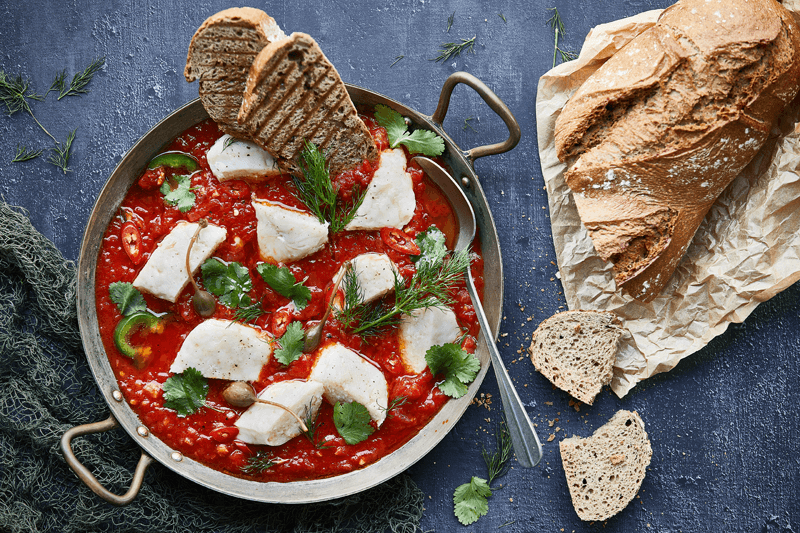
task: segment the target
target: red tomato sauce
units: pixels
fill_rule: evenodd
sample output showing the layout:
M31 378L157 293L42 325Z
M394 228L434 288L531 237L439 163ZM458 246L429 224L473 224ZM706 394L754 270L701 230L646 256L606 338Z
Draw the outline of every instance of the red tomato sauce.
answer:
M209 168L205 154L222 134L210 119L187 130L165 149L193 154L201 166L190 176L196 199L194 207L185 214L165 202L158 186L165 176L147 171L130 189L105 234L98 259L96 297L101 336L113 371L126 401L155 436L183 454L222 472L255 480L285 482L334 476L369 465L400 447L421 430L449 399L436 388L436 380L427 369L419 375L408 375L401 361L396 330L389 328L367 342L348 330L331 315L323 332L323 342L339 342L379 365L387 380L390 402L404 396L406 401L390 409L384 422L367 440L355 445L347 445L333 424L332 407L324 401L318 417L314 443L303 434L277 447L252 445L236 440L237 429L233 424L245 410L227 405L221 394L228 381L209 379L208 406L185 418L164 405L162 385L170 376L169 368L188 333L204 320L191 307L192 284L186 286L175 304L144 293L149 311L165 314L163 333L134 333L130 343L152 349L147 365L139 369L117 350L112 334L122 315L108 294L111 282L132 282L159 242L181 219L193 222L202 218L227 229L227 238L212 256L227 262L238 261L250 270L253 287L249 294L253 302L261 300L264 313L253 325L273 333L279 317L301 321L306 328L322 317L331 280L343 262L365 252L387 253L408 280L415 270L409 256L385 245L378 231L343 232L332 236L323 250L285 266L311 290L312 297L306 308L298 312L288 299L273 291L254 270L260 261L256 239L256 220L250 197L268 199L308 211L294 195L295 188L289 175L254 185L241 181L218 182ZM408 157L417 203L415 214L405 231L411 239L434 224L445 232L451 245L457 228L451 208L443 195ZM273 357L253 385L258 393L269 384L288 379L306 379L317 354L305 354L285 367ZM463 284L453 290L454 310L460 326L469 332L465 348L472 352L479 328L469 296ZM332 178L344 201L350 201L354 187L366 188L374 173L373 163L365 162L359 167ZM133 221L141 232L140 257L135 265L122 243L121 229L127 221ZM247 473L243 469L259 450L270 452L274 465L261 473ZM362 116L381 150L388 147L386 132L370 116ZM479 255L471 266L480 295L483 290L483 262ZM218 302L214 318L232 319L235 311ZM186 171L166 168L166 178ZM202 277L197 271L194 277L202 287Z

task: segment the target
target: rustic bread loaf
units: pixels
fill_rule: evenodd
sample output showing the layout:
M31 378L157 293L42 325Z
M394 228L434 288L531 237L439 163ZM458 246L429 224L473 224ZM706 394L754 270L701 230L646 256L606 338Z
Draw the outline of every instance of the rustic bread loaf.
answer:
M613 312L585 311L567 311L554 315L542 322L534 333L529 350L534 367L556 386L582 402L590 405L603 386L611 382L613 365L617 354L618 342L625 330L619 318Z
M250 67L257 54L268 44L286 37L275 20L259 9L247 8L231 8L212 15L198 29L191 40L184 75L189 83L199 78L199 92L201 100L210 117L217 123L222 131L240 139L249 139L249 131L238 124L237 118Z
M583 438L575 436L562 440L559 445L564 470L574 508L581 519L587 521L604 520L624 509L637 493L645 476L645 471L651 460L652 450L643 422L638 413L622 410L616 413L609 422L597 429L591 437Z
M780 114L797 93L800 80L800 31L791 14L775 0L682 0L664 11L657 24L634 39L589 77L567 103L555 124L555 140L559 159L569 163L565 178L574 195L577 209L600 257L614 264L616 284L637 299L646 302L657 296L672 274L713 201L760 150Z
M273 156L284 171L297 175L301 173L296 161L305 141L313 142L325 153L330 170L333 175L361 164L364 159L377 159L378 151L370 133L360 118L338 73L313 39L305 33L294 33L287 39L275 42L261 50L251 67L238 120L249 132L253 140Z

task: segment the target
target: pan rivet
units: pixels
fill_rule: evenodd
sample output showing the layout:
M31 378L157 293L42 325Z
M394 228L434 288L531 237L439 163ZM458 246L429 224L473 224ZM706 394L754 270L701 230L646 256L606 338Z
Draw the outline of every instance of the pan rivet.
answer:
M145 437L145 438L149 436L149 431L146 427L142 426L138 426L137 428L137 432L141 437Z
M412 122L410 118L406 117L404 117L404 121L407 127L412 125Z
M182 453L175 451L173 453L172 451L171 457L174 461L178 462L182 461L183 457Z
M115 401L120 402L124 399L123 398L122 393L118 390L114 390L112 393L112 397L113 397Z
M462 176L462 180L461 180L464 187L469 187L470 185L470 181L468 177L464 176Z

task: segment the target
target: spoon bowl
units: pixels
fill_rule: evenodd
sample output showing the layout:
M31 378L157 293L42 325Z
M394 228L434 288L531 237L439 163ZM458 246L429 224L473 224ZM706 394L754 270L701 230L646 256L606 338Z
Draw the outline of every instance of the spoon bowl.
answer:
M494 367L506 419L515 452L520 465L527 468L535 466L541 460L542 454L541 444L524 407L512 383L496 346L496 340L491 335L489 324L480 299L477 295L471 269L467 268L467 288L471 297ZM454 250L467 249L475 238L477 224L474 209L460 186L447 171L431 159L421 156L412 158L448 198L457 220L458 232Z

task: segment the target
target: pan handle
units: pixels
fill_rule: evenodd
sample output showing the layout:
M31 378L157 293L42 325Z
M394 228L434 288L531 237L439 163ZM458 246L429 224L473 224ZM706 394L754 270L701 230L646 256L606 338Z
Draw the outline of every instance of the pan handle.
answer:
M103 421L74 427L65 432L61 439L61 449L67 463L83 483L99 496L113 505L122 506L129 504L138 494L141 488L145 472L153 460L150 456L143 452L138 463L129 489L124 495L120 496L108 491L84 465L76 458L71 446L71 442L74 437L108 431L119 426L118 422L112 414L108 419Z
M486 103L505 123L509 131L509 137L505 142L475 147L465 154L472 164L478 158L490 155L502 154L514 148L519 142L521 135L520 127L510 110L500 98L486 85L475 76L466 72L460 71L452 74L446 79L442 88L438 105L431 119L441 128L449 107L450 99L454 87L460 83L467 85L476 91Z

